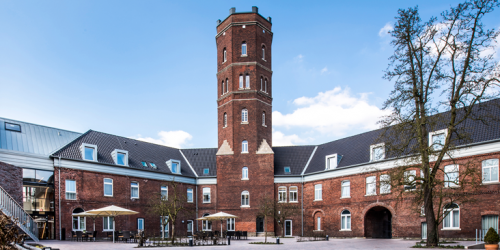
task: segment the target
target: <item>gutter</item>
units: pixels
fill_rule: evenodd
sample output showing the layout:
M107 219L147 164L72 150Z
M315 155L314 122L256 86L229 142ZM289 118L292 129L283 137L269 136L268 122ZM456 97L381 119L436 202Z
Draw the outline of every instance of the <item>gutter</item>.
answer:
M59 164L58 173L58 179L59 177L58 184L58 194L59 200L58 204L59 216L59 229L60 239L58 240L62 240L62 236L61 219L61 178L60 174L61 162L61 157L59 157L58 166Z
M301 174L301 185L302 189L301 194L301 232L301 236L304 236L304 174L310 163L318 147L319 146L316 146L311 154L311 155L304 168L304 169Z

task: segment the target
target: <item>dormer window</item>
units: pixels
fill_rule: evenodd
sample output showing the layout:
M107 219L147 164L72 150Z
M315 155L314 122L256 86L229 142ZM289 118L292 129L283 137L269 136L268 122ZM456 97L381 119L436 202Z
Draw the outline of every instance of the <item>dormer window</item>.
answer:
M333 154L331 155L327 155L326 158L326 168L324 168L328 170L331 169L335 169L337 167L338 163L338 159L337 154Z
M115 149L111 154L116 165L128 166L128 151L117 149Z
M429 147L430 145L433 149L434 150L441 150L444 146L447 134L447 129L443 129L443 130L436 131L429 133Z
M150 162L151 167L156 169L157 167L155 164Z
M80 147L82 158L83 160L92 161L97 161L97 145L82 143L82 144Z
M370 161L377 161L381 160L385 158L385 144L383 143L379 143L381 144L371 145L370 148Z
M284 173L286 174L290 174L291 172L291 170L289 166L285 166L287 167L284 167Z
M141 162L142 166L144 167L148 167L147 163L145 162Z
M181 174L181 164L179 160L174 160L172 159L166 162L166 163L172 173L177 174Z

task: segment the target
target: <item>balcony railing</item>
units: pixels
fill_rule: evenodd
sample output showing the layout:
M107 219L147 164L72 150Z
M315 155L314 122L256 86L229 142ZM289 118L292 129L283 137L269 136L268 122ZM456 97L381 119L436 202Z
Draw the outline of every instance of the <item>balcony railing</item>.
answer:
M24 210L22 206L17 203L1 186L0 188L0 209L4 214L13 218L14 219L18 219L17 226L33 240L37 243L39 241L38 236L38 229L37 225L31 216Z

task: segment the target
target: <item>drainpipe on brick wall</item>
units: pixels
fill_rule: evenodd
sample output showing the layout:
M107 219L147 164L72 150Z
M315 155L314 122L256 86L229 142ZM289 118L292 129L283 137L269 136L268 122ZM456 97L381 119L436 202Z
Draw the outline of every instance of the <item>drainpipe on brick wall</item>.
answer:
M303 201L304 193L303 195L304 191L304 177L302 173L301 179L302 177L302 181L301 185L302 183L301 200L301 218L302 220L301 225L302 229L301 236L304 236L303 231L304 233L304 224L303 226L304 220L304 210Z
M59 177L58 184L58 196L59 200L58 204L59 210L58 208L59 212L57 213L59 213L58 218L59 216L59 230L60 240L62 240L62 234L61 236L62 231L61 226L61 197L60 193L61 184L60 186L61 178L60 174L61 162L61 158L59 155L59 159L58 164L59 165L58 172L58 179Z
M196 195L195 193L196 197L196 218L199 218L198 209L198 194L197 196L198 192L197 193L198 189L198 185L196 185ZM198 231L199 227L198 220L196 220L196 231Z

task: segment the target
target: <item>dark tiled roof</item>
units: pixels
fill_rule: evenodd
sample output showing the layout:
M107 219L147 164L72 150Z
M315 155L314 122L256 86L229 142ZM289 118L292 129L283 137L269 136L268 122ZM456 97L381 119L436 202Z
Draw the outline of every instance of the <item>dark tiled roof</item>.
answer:
M189 162L195 171L200 177L207 176L216 176L217 172L216 162L216 158L217 148L206 148L202 149L182 149L182 152ZM204 168L209 168L209 174L207 175L203 173Z
M274 155L274 175L300 175L303 170L313 151L316 146L289 146L287 147L273 147ZM284 167L290 167L291 172L289 174L285 174Z
M129 159L129 167L137 169L154 171L164 173L172 173L165 162L172 159L181 161L181 175L186 176L195 177L195 175L178 149L137 140L118 136L90 130L84 134L53 154L54 157L60 157L68 159L82 160L80 148L82 143L97 145L97 158L99 163L115 165L111 154L115 149L119 149L128 151ZM142 166L142 161L149 163L154 163L157 167L157 169Z

